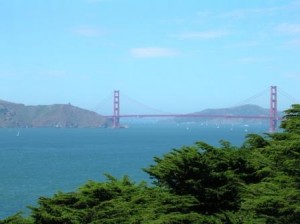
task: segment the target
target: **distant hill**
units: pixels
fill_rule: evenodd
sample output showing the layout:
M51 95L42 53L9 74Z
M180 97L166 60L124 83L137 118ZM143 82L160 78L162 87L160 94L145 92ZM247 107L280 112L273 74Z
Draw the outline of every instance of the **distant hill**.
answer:
M73 128L96 127L107 126L109 122L106 118L94 112L83 109L73 106L70 104L39 105L37 106L27 106L23 104L18 104L0 100L0 128L9 127L42 127Z
M192 114L214 115L222 115L233 116L237 115L260 116L267 116L271 115L269 109L266 109L256 105L249 104L245 105L229 108L213 109L206 109L199 112L196 112ZM244 124L242 123L263 124L268 124L269 120L267 119L256 119L232 118L228 119L218 118L203 118L191 117L189 118L178 118L177 117L176 122L202 122L225 123L232 124L237 123ZM283 116L281 112L279 112L279 116Z

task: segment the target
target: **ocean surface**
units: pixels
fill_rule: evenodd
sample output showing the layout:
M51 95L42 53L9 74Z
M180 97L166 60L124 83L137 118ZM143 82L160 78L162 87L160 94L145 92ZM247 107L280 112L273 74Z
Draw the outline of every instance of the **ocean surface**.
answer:
M246 133L262 133L268 131L266 126L221 126L197 124L156 124L133 124L125 129L36 129L0 129L0 220L21 210L28 215L27 205L36 205L37 199L41 196L51 196L58 191L68 192L73 191L89 180L104 181L106 177L102 174L108 173L119 178L125 175L129 175L131 179L137 182L144 180L150 181L148 175L141 170L153 163L153 157L162 155L175 148L179 148L184 145L191 145L200 140L218 147L220 139L229 140L233 145L240 146L244 140Z

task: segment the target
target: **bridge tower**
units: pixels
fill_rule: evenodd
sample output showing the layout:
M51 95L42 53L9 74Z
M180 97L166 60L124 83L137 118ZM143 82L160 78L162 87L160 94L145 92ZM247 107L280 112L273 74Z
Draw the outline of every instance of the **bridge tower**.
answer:
M276 130L278 117L277 114L277 87L275 86L271 86L270 91L270 132L274 132Z
M115 90L114 93L113 111L113 128L119 128L120 126L120 95L119 90Z

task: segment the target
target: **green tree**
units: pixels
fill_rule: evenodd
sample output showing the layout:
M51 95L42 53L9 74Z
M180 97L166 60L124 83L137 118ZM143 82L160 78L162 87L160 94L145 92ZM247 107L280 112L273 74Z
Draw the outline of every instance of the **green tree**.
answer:
M198 200L198 204L197 208L200 213L205 214L212 214L227 210L239 210L241 199L241 193L245 183L255 179L255 168L247 160L247 155L248 151L244 150L238 151L227 142L221 141L221 148L216 148L203 142L196 143L196 145L179 149L175 149L171 152L166 154L162 158L154 157L155 164L144 170L155 180L154 182L157 186L166 187L176 194L181 195L192 195Z
M247 185L246 192L243 197L243 201L241 210L254 212L257 218L263 218L266 223L290 223L294 224L299 223L300 217L300 181L299 183L300 168L300 105L292 105L292 108L285 111L286 115L285 115L281 125L283 132L269 134L268 144L263 147L254 149L253 151L261 154L261 158L265 158L268 164L264 169L266 174L260 182ZM264 161L260 159L257 161Z
M0 224L32 224L35 222L32 219L28 218L26 218L22 217L22 213L18 212L20 213L16 213L16 214L6 218L7 219L1 220L0 219Z
M111 176L107 175L108 180L103 183L99 183L91 181L79 188L78 191L71 193L57 193L51 198L40 198L38 202L39 207L32 207L32 217L35 223L41 223L45 224L50 223L60 224L67 223L77 224L92 223L107 223L105 224L119 223L194 223L195 221L203 219L199 214L192 212L192 208L196 202L195 199L189 196L181 196L173 194L164 189L153 187L148 187L145 183L135 184L126 176L119 180Z
M287 110L285 110L285 115L281 123L281 128L285 129L284 130L284 131L292 133L300 134L300 104L293 104L291 108Z
M246 134L246 139L244 143L243 144L242 148L250 149L254 149L263 148L269 145L269 141L260 135L256 134L248 134L247 136Z
M294 179L286 175L282 174L278 174L272 178L268 178L261 182L254 184L248 185L244 195L242 204L241 211L250 211L255 215L256 219L263 219L265 223L283 224L287 223L292 224L297 224L300 219L300 192L296 187Z

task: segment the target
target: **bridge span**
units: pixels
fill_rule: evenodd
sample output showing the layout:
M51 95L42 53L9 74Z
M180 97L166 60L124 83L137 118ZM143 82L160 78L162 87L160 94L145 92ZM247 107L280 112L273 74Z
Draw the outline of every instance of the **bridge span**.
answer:
M236 119L240 118L245 119L262 119L269 120L270 126L270 132L276 131L278 120L282 119L278 116L277 105L277 86L270 86L270 112L269 116L261 115L221 115L223 114L218 115L194 113L186 114L120 114L120 90L114 90L113 111L113 115L104 116L112 119L113 124L113 128L118 128L122 127L120 124L120 119L123 118L169 118L173 117L194 118L213 118L232 119Z
M252 115L218 115L200 114L140 114L142 115L136 114L138 115L132 114L129 114L125 115L119 115L119 118L160 118L166 117L164 118L177 117L183 117L202 118L217 118L232 119L236 118L253 119L267 119L271 118L269 116L259 115L258 116ZM113 118L113 116L105 116L108 117Z

